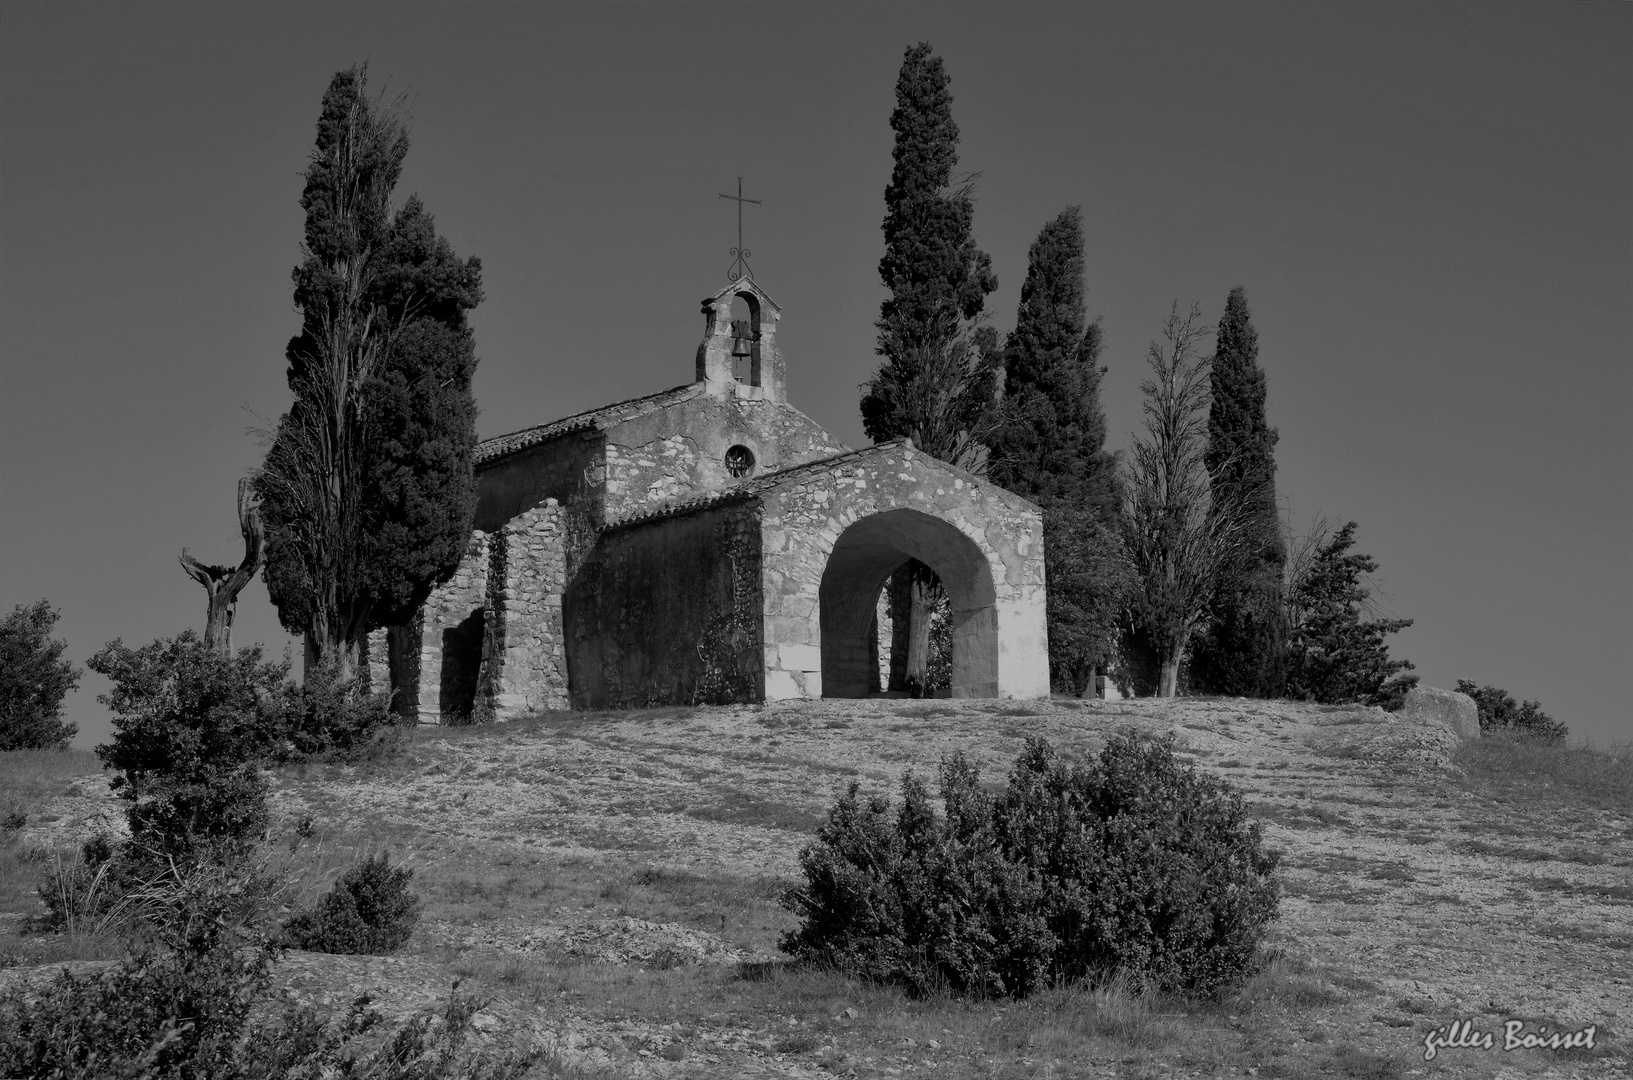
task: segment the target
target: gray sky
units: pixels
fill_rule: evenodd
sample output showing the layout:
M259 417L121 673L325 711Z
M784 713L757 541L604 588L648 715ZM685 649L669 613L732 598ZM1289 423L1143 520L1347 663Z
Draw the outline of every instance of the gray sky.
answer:
M207 561L237 561L234 482L260 460L254 428L287 407L282 348L298 326L289 281L302 229L298 198L323 91L333 71L367 59L374 87L409 91L414 134L400 195L418 191L459 254L482 258L487 300L475 313L482 437L689 381L702 323L697 302L724 284L736 217L718 195L744 176L755 277L782 305L790 400L843 439L861 446L857 385L871 374L894 81L905 46L927 38L951 71L962 168L978 172L976 231L1001 280L989 303L1000 331L1012 326L1030 240L1065 205L1084 207L1090 314L1104 316L1111 447L1125 448L1137 423L1145 348L1174 300L1217 318L1232 285L1247 288L1280 440L1278 491L1300 526L1319 514L1356 521L1392 614L1417 620L1393 641L1431 686L1468 677L1541 702L1580 736L1633 738L1625 687L1633 646L1633 504L1629 334L1633 327L1633 4L1343 4L658 4L4 4L0 24L0 606L49 597L76 662L116 635L134 645L202 623L204 594L175 563L183 545ZM259 581L242 598L236 642L287 643ZM107 737L102 678L89 674L67 708L87 746Z

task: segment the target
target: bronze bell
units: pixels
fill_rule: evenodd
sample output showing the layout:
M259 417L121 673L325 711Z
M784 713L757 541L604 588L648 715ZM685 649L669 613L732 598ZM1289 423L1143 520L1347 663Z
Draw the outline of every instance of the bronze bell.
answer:
M754 334L751 324L748 320L732 320L733 341L732 352L733 357L747 357L753 355L753 342Z

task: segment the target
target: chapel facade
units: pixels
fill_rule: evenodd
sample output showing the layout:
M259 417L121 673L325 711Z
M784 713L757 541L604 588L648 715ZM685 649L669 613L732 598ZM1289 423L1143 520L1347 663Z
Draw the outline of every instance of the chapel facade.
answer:
M372 633L367 650L371 684L392 687L397 710L435 724L478 713L502 720L548 710L867 696L879 686L876 619L881 589L894 569L915 557L936 571L949 595L952 627L951 697L1039 698L1049 694L1041 514L1029 501L896 441L853 452L786 401L786 361L775 342L780 308L746 275L702 303L706 331L688 384L484 441L475 450L479 508L470 545L453 579L433 592L412 625ZM748 319L732 319L733 301L746 303Z

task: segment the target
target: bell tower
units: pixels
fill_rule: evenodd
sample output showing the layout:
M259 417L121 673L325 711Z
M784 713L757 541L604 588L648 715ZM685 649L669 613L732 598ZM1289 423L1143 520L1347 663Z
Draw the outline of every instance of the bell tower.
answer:
M697 353L696 378L713 395L785 402L785 363L776 345L776 325L780 317L780 307L746 274L701 303L707 326ZM749 318L734 320L732 308L736 299L745 301Z

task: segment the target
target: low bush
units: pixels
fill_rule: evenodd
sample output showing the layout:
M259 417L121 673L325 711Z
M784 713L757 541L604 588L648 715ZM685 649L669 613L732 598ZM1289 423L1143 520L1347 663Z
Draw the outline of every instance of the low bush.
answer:
M284 923L284 940L292 947L321 952L345 954L387 954L395 951L408 941L418 921L420 900L407 889L413 873L407 868L391 869L386 855L381 854L352 867L315 906L298 912Z
M311 673L303 685L288 684L283 696L277 759L288 762L315 760L356 761L395 747L403 731L402 720L391 712L389 695L368 693L357 680L340 681L331 670Z
M1120 735L1089 766L1069 767L1044 740L1030 741L1000 794L988 794L962 754L944 761L939 773L943 815L935 814L925 785L910 774L903 778L900 808L881 797L862 798L854 783L800 857L806 885L788 891L783 903L803 919L781 942L785 952L924 993L1023 996L1047 985L1121 977L1151 988L1214 995L1251 971L1259 941L1277 909L1276 854L1264 848L1258 825L1247 820L1240 796L1225 782L1201 776L1174 758L1172 737L1150 742Z
M1482 734L1506 732L1552 741L1563 742L1569 733L1566 725L1555 720L1541 709L1540 702L1530 700L1518 702L1504 689L1490 685L1480 686L1471 680L1459 679L1456 686L1457 691L1469 695L1475 702Z
M259 646L224 657L207 648L191 630L172 638L157 640L135 651L116 640L88 660L88 667L112 680L114 690L97 698L113 710L115 734L110 743L97 748L98 757L115 773L111 787L125 803L132 840L140 847L188 863L205 847L244 847L265 829L268 818L266 785L260 770L276 740L280 722L279 707L289 663L262 663Z
M429 1080L461 1078L499 1080L523 1075L537 1055L491 1056L466 1045L471 1019L484 1004L455 989L439 1016L414 1016L365 1052L357 1037L374 1032L381 1022L366 996L356 999L336 1023L314 1009L287 1000L279 1007L268 999L278 948L257 931L253 914L264 907L264 882L241 870L205 866L178 883L155 921L158 936L144 951L109 972L81 977L66 971L42 989L30 992L19 986L0 993L0 1075L127 1080L154 1078L245 1080L314 1080L339 1076L385 1080ZM250 1022L258 1005L262 1021Z
M320 671L299 686L288 680L289 661L264 662L259 645L225 656L206 648L192 631L185 632L134 650L115 640L90 659L89 667L113 681L113 691L97 699L114 710L114 738L95 752L115 774L111 786L126 803L132 839L138 847L189 863L206 847L244 847L265 830L268 821L267 786L261 770L270 760L356 760L391 746L401 731L384 695L368 695L356 681L342 682Z

